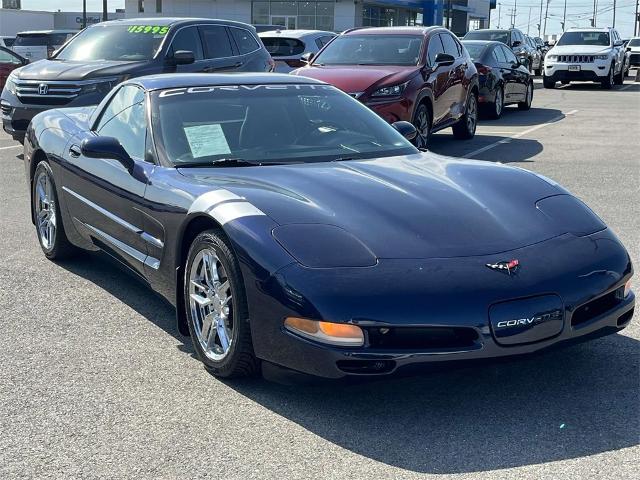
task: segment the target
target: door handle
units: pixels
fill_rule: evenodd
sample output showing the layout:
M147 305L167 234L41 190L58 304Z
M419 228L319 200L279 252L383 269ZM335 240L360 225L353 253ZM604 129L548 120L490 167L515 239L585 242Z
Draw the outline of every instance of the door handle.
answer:
M69 153L71 156L76 158L80 156L81 154L81 148L76 145L72 145L69 149Z

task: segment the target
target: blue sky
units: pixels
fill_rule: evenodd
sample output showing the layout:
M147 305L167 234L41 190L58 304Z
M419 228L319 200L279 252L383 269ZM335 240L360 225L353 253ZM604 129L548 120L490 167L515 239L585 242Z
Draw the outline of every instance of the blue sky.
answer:
M515 25L526 33L528 26L532 35L537 33L537 25L540 19L540 0L497 0L501 5L502 26L510 26L509 11L514 8L514 1L517 1L517 12ZM568 26L588 26L593 10L593 0L567 0L567 8ZM616 19L616 26L623 37L629 37L633 35L633 18L635 10L635 0L617 0ZM32 9L80 11L82 7L82 0L22 0L23 9ZM547 21L547 34L560 33L564 4L564 0L549 0L549 17ZM598 12L597 22L598 26L613 26L612 11L613 0L596 0L598 4ZM87 9L93 11L101 11L102 5L102 0L87 0ZM124 0L108 0L109 10L117 8L124 8ZM498 14L498 9L492 11L491 27L497 26ZM529 12L531 8L531 21L529 21ZM547 0L543 0L545 5Z

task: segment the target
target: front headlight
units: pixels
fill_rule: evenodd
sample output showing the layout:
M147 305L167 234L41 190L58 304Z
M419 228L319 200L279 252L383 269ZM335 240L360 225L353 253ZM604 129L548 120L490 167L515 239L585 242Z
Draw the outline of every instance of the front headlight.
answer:
M87 94L96 92L105 95L111 91L114 87L126 79L126 77L116 77L112 78L104 79L99 79L90 83L83 85L82 90L82 94Z
M558 55L547 55L546 58L547 60L552 61L557 61L558 59Z
M598 60L607 60L609 58L608 55L595 55L594 58Z
M381 97L398 96L402 94L408 83L404 83L399 85L384 87L375 91L371 96L374 97Z
M17 77L12 72L8 77L5 83L5 89L11 93L11 94L16 95L16 85L14 81Z

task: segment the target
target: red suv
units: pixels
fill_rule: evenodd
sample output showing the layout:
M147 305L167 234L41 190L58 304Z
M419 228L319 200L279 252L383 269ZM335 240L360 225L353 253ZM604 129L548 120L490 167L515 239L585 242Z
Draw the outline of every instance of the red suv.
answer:
M363 102L390 123L402 120L412 122L418 130L416 141L417 147L426 147L431 133L452 126L454 137L461 139L470 139L475 135L477 117L478 73L466 50L451 32L441 27L382 27L350 30L338 36L328 44L314 57L309 59L308 65L290 73L310 77L330 83Z

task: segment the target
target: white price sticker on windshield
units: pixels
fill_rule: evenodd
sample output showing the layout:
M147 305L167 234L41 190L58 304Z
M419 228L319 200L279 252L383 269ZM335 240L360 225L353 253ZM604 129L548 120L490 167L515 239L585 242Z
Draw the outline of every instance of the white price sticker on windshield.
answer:
M204 125L200 125L183 127L190 147L193 158L199 158L209 156L231 154L230 149L223 130L220 124L208 124Z

